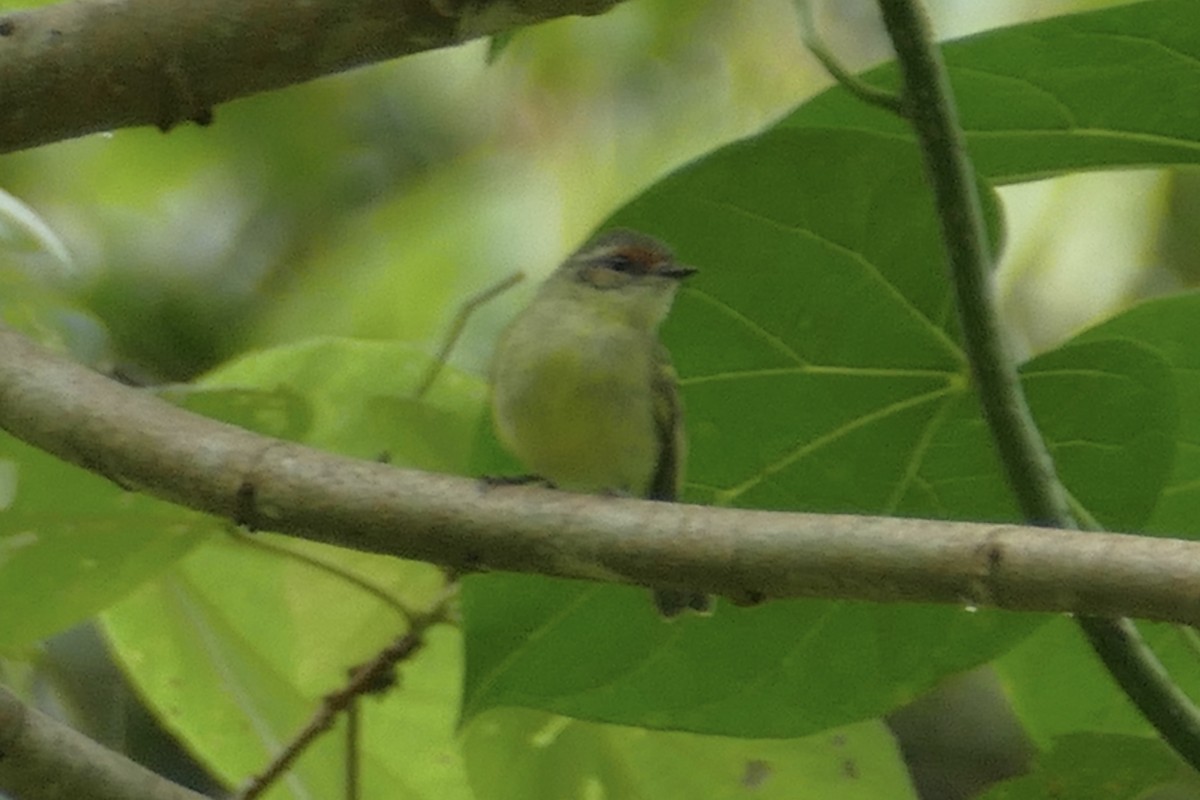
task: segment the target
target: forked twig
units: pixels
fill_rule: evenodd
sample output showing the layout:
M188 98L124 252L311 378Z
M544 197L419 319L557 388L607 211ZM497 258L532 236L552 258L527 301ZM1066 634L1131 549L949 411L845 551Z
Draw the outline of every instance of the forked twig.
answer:
M382 693L396 683L395 666L412 657L424 645L424 634L430 627L447 619L449 605L458 587L450 586L429 611L413 617L410 623L410 629L368 661L351 669L346 684L323 698L320 706L305 726L263 772L251 778L247 785L236 795L236 800L252 800L258 797L289 769L300 755L322 734L332 728L338 714L353 708L358 698L366 694ZM347 783L357 782L357 765L347 765ZM357 741L353 747L348 749L348 757L356 760Z

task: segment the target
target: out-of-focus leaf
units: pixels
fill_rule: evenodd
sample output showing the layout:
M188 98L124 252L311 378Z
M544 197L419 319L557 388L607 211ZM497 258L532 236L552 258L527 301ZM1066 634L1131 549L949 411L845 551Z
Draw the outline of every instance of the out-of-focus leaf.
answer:
M445 367L425 398L417 399L412 395L428 367L428 357L421 351L397 342L319 338L241 357L204 378L198 385L202 390L265 387L288 391L304 398L311 410L311 428L304 431L303 441L318 447L370 459L386 457L391 463L436 471L464 472L486 389L479 378Z
M196 552L176 568L104 614L103 622L116 654L142 693L159 710L165 723L212 772L234 787L261 770L295 736L319 706L323 695L344 684L348 668L363 662L403 631L404 623L395 611L336 576L297 561L220 539ZM363 725L372 734L362 740L364 795L403 798L469 798L454 736L459 648L457 635L448 629L433 631L418 657L400 667L402 689L362 704ZM330 562L419 607L438 593L442 576L432 566L350 553L327 547L280 542L311 557ZM334 733L318 742L269 796L275 798L336 797L341 789L344 736Z
M8 192L0 190L0 251L10 254L43 255L41 263L47 271L53 273L47 277L59 278L73 275L75 268L69 250L52 228L35 211Z
M468 726L463 744L473 790L478 800L547 800L595 796L629 798L691 797L718 800L751 797L769 800L801 796L873 799L915 798L900 752L883 722L867 722L796 740L747 740L663 732L585 722L527 710L503 709L486 712Z
M0 470L6 502L0 512L0 651L13 653L100 611L158 572L202 541L212 524L200 514L129 492L98 476L66 464L5 435L0 435Z
M1051 797L1057 800L1123 800L1150 796L1151 790L1171 788L1182 793L1163 796L1192 797L1200 787L1200 780L1158 739L1106 734L1077 734L1059 738L1052 749L1040 757L1031 774L1002 783L981 795L981 800L1043 800Z
M222 529L224 524L210 517L121 488L117 484L67 464L3 435L0 439L0 489L6 502L0 508L0 649L13 650L50 635L105 608ZM298 396L281 391L215 391L202 395L167 389L163 393L197 412L273 435L297 434L307 426L305 405Z

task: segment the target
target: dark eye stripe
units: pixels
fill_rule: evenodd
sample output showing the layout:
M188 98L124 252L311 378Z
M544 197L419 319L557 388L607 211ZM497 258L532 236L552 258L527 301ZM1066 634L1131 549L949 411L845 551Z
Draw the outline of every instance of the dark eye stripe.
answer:
M632 274L639 274L647 272L647 265L643 262L634 259L622 254L615 254L607 261L607 266L615 271Z

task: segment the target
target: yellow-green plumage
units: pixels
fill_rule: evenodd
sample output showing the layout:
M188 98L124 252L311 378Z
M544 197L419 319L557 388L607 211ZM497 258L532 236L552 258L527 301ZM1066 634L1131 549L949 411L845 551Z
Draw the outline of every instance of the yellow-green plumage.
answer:
M497 435L530 471L564 489L588 492L617 491L654 499L676 500L686 457L677 384L666 349L658 342L657 329L669 311L679 280L694 271L675 263L669 251L655 240L626 230L604 235L574 255L544 282L532 303L519 314L500 337L492 365L492 409ZM708 597L690 592L656 591L656 603L664 614L672 617L686 608L708 610Z
M580 491L621 491L648 497L660 453L659 430L668 420L655 420L656 405L649 389L657 366L652 358L658 346L651 335L599 309L565 299L531 305L506 331L499 344L493 372L495 421L500 439L529 469L565 489ZM573 306L568 314L561 313L563 302Z

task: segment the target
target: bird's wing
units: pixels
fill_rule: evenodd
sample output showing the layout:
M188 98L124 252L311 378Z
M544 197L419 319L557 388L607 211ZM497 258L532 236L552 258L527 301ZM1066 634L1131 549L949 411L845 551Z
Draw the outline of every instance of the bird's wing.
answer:
M676 500L680 492L686 455L686 441L683 428L683 413L678 388L677 377L667 350L661 343L657 343L652 378L653 412L659 446L659 454L648 492L649 499L669 501Z

